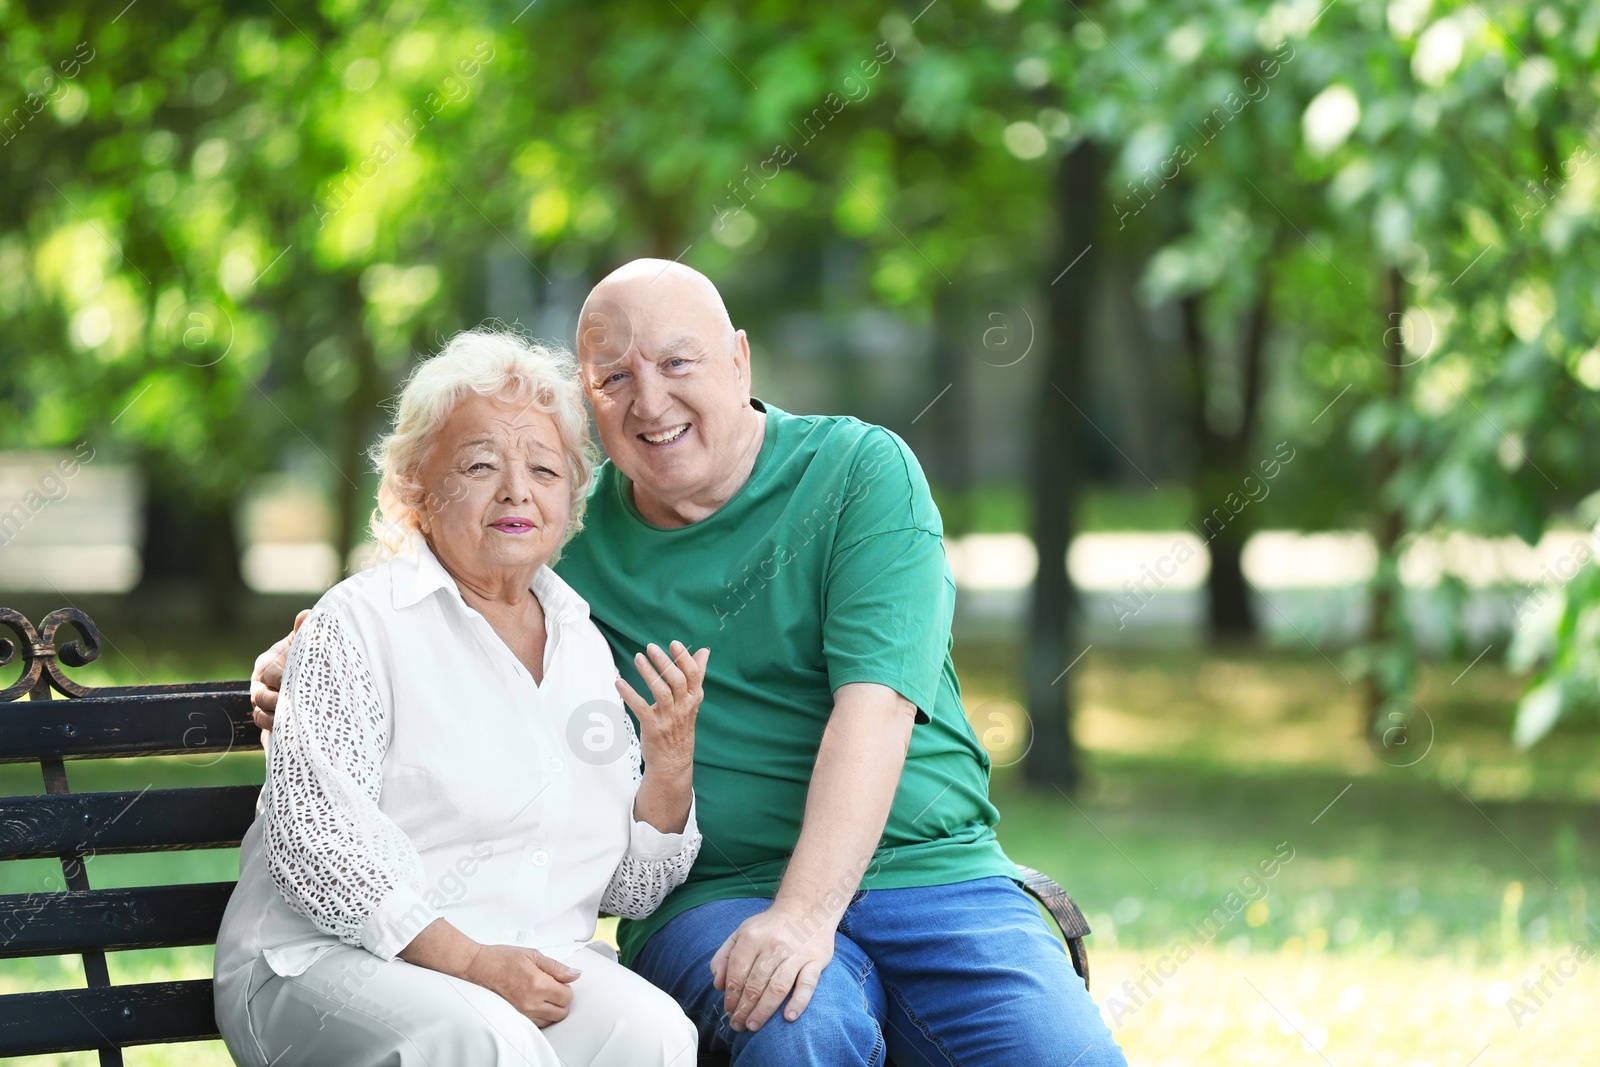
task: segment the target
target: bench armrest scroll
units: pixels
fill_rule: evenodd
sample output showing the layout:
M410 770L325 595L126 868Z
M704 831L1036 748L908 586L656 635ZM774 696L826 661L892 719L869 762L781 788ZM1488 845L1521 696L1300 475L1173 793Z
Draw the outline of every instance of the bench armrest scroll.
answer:
M1090 977L1087 950L1082 939L1092 931L1081 911L1064 888L1048 876L1037 870L1018 864L1018 874L1023 888L1046 908L1057 924L1066 942L1067 949L1075 970L1088 986Z

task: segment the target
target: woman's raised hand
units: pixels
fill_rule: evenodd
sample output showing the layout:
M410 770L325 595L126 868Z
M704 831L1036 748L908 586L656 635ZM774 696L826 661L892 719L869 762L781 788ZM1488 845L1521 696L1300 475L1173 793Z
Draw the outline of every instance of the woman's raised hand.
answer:
M692 654L680 641L670 643L670 655L652 642L645 653L635 654L635 666L654 698L654 703L646 702L626 680L616 680L617 690L639 719L641 746L646 767L658 771L689 773L692 769L695 722L703 694L703 683L710 650L703 648Z

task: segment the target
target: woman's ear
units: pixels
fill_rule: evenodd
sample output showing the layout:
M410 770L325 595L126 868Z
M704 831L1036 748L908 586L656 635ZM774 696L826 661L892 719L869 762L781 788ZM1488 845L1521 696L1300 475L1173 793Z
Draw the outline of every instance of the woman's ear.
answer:
M408 479L400 485L398 494L404 507L410 510L415 517L418 530L425 535L429 533L431 513L429 494L424 492L423 488L419 482Z

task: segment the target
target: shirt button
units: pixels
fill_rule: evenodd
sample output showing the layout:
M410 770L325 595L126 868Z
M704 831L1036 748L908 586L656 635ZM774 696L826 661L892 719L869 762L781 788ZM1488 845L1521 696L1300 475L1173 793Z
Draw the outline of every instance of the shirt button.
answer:
M531 859L534 865L538 867L543 867L547 865L549 861L549 855L544 849L536 849L531 854Z
M564 769L564 763L559 757L551 757L548 761L548 766L551 771L559 773Z

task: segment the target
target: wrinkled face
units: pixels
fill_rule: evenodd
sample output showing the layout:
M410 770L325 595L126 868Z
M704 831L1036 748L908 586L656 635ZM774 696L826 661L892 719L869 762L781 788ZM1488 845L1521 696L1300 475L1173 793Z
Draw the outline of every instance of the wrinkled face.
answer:
M535 569L549 560L561 546L571 507L570 473L554 417L524 404L469 393L454 406L432 441L418 476L423 488L421 523L431 548L452 573L492 581L506 571Z
M595 412L597 428L608 456L636 486L659 500L691 498L721 484L739 451L750 401L748 345L741 330L730 339L726 321L706 305L701 295L669 275L652 282L634 281L611 287L591 298L579 326L578 342L585 389Z

